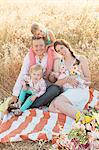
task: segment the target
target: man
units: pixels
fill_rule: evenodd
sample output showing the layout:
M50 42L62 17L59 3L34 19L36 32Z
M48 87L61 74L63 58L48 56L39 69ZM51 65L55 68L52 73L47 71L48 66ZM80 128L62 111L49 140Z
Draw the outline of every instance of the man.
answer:
M54 60L60 56L56 56L56 54L53 49L49 51L46 48L45 42L43 38L37 38L33 37L32 40L32 47L27 54L24 59L23 64L21 70L14 87L12 95L13 95L12 100L15 104L17 101L22 87L22 83L21 85L24 75L25 75L29 73L29 67L35 64L39 64L43 67L44 77L46 78L47 84L47 89L45 94L44 94L40 97L36 99L31 107L34 108L34 107L37 108L41 106L47 105L48 104L57 96L61 93L61 88L59 86L51 84L48 80L50 79L53 83L55 77L51 76L51 72L53 69L54 64Z

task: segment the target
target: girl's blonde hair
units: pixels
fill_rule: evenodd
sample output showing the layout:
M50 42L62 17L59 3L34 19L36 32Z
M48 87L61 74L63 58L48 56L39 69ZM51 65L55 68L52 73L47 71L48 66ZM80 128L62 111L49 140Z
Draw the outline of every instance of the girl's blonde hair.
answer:
M37 71L41 71L43 74L43 69L41 65L36 64L36 65L31 66L29 72L30 76L33 72Z
M31 27L31 33L34 34L35 34L36 31L41 28L45 29L45 27L41 24L37 22L34 22Z
M34 22L31 27L31 33L33 34L40 28L40 24L36 22Z

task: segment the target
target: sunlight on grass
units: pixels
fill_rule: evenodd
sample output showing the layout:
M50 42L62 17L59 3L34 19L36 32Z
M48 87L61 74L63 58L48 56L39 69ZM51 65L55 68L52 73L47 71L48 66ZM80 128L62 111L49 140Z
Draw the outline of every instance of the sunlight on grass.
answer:
M0 93L3 93L7 89L6 95L10 93L11 93L12 88L18 75L22 64L23 58L31 45L31 37L32 35L30 31L30 28L33 21L37 21L43 24L52 30L57 38L63 38L70 42L72 46L78 53L83 54L88 58L90 66L90 69L92 73L92 77L93 85L97 88L99 89L99 85L98 83L99 79L95 77L98 76L98 62L97 64L99 58L98 49L98 39L99 27L98 29L99 24L98 15L99 17L98 1L96 0L59 0L45 0L47 1L41 0L0 0L0 56L0 62L1 60L0 67L0 86L2 86L2 90L4 90Z

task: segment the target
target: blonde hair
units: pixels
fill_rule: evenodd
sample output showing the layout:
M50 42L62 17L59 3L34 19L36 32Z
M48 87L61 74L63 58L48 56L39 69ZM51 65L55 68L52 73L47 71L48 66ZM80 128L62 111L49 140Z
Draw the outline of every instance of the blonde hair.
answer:
M40 28L40 24L36 22L32 24L31 29L31 33L33 34Z
M36 65L31 66L29 72L30 76L34 71L41 71L43 74L43 69L41 65L36 64Z
M35 34L35 33L38 29L43 28L45 31L45 27L41 24L37 22L34 22L31 27L31 33L34 34Z

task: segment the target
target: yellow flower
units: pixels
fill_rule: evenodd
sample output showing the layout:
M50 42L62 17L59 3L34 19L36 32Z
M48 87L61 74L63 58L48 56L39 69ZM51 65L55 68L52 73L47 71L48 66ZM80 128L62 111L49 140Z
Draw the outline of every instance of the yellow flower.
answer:
M76 115L76 122L78 122L81 116L81 114L79 110Z
M82 124L89 123L93 120L94 120L94 117L92 116L93 117L89 116L85 116L83 120L82 119Z

